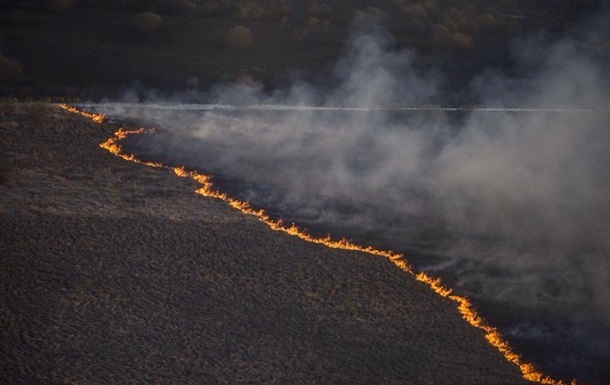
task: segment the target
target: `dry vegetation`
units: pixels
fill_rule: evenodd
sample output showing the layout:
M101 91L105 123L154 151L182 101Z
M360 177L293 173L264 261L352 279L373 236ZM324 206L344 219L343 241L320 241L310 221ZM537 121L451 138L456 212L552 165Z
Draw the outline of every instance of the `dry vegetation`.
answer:
M317 2L293 2L289 4L284 0L242 0L238 1L178 0L167 0L145 1L141 0L114 4L134 11L155 10L155 12L209 18L232 19L240 21L265 21L300 24L310 32L333 25L345 26L350 23L363 23L384 24L420 40L422 44L430 45L440 49L452 49L461 50L470 49L477 37L491 33L498 34L518 34L522 28L520 18L504 17L505 13L510 14L513 9L522 9L526 7L519 16L534 17L545 7L557 6L549 2L533 5L517 0L479 0L467 1L445 0L390 0L368 3L359 1L355 3L335 1L331 3ZM88 0L87 6L104 6L102 1ZM68 2L68 0L53 0L57 2Z
M138 32L151 33L157 30L161 26L162 22L161 16L153 12L144 12L140 13L136 13L133 18L132 23L132 28Z
M166 90L183 89L187 79L198 78L201 90L231 78L240 71L257 72L256 79L268 89L283 85L295 73L324 78L342 50L353 23L380 25L396 38L396 49L415 49L422 60L421 68L438 67L451 84L448 88L461 91L486 67L512 65L510 38L516 35L544 30L559 34L577 21L579 11L592 9L597 0L578 2L546 0L531 2L524 0L407 0L359 1L213 0L47 0L43 1L23 0L10 5L0 5L0 50L5 56L0 61L0 95L12 97L62 96L72 98L100 98L136 82L148 87ZM236 26L248 27L256 41L254 45L246 35L235 37L236 43L226 44L227 31ZM584 44L583 48L603 58L610 53L607 39Z
M23 23L29 20L29 16L26 11L22 9L16 8L9 11L9 17L12 22L19 23Z
M47 7L51 10L57 12L65 12L73 9L75 5L75 1L73 0L47 0Z
M0 107L0 130L15 179L11 186L1 185L0 226L0 322L1 354L0 379L9 384L61 383L148 384L307 384L339 383L348 384L522 384L517 369L507 363L485 341L481 333L465 324L451 303L445 301L383 259L359 253L325 249L273 231L253 219L241 215L221 203L194 195L194 182L163 170L153 169L120 160L97 146L114 128L96 124L52 106L2 103Z
M232 28L226 33L225 38L225 44L229 47L234 49L245 50L253 48L254 40L254 35L251 30L247 27L239 25Z
M23 75L23 70L21 65L16 59L7 57L0 52L0 86L5 85L13 85L18 84L21 82Z

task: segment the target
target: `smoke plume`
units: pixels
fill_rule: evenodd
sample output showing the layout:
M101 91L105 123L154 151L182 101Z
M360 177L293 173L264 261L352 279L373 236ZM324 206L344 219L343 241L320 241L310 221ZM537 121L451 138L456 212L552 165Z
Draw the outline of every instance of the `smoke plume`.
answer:
M490 68L473 80L469 93L478 103L476 109L450 110L432 107L443 86L443 78L433 71L426 73L413 69L414 52L394 49L392 38L380 30L353 34L329 84L316 86L297 80L284 89L268 92L251 85L222 84L205 93L192 91L170 98L127 95L124 103L103 107L110 116L139 118L159 128L160 132L130 145L148 158L188 166L214 175L241 198L301 225L407 252L413 265L447 276L460 291L496 304L524 309L527 316L511 325L515 336L524 334L524 325L530 323L530 334L541 332L532 320L544 314L610 331L610 151L610 89L606 69L578 43L565 41L550 43L539 37L514 43L516 69L511 76ZM610 356L607 347L590 354ZM402 106L421 106L421 110L398 109Z

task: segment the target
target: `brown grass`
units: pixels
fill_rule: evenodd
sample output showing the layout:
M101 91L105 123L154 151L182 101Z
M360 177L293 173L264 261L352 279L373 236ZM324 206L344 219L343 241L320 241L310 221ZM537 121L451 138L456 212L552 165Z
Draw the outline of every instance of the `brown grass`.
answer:
M21 23L23 23L29 20L29 16L27 12L22 9L17 8L12 10L9 13L9 17L12 22Z
M15 59L7 57L0 53L0 85L13 85L18 84L22 81L23 75L23 70L21 64Z
M226 33L225 38L225 44L229 47L235 49L241 50L245 50L252 49L254 44L254 35L251 30L247 27L239 25L232 28Z
M47 0L47 7L51 10L58 12L65 12L70 10L74 8L75 4L75 0Z
M0 337L2 341L0 376L10 384L53 382L124 384L145 382L155 384L287 383L396 384L522 384L518 370L507 362L485 341L482 334L462 321L453 304L395 268L389 261L361 253L330 249L272 231L253 218L244 217L222 203L195 195L196 182L169 172L122 161L97 146L114 131L114 126L100 125L49 105L0 104L0 130L17 177L12 188L2 186L0 213L0 251L3 267L0 271Z
M161 27L162 21L161 16L156 13L152 12L142 12L134 15L132 21L132 28L138 32L151 33L155 31Z

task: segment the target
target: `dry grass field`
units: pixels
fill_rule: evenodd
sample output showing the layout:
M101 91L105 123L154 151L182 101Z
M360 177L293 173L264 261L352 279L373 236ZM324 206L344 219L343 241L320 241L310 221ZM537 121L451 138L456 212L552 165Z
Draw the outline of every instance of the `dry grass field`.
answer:
M5 384L465 384L523 384L519 371L486 342L482 332L464 323L452 302L438 296L382 258L355 252L332 250L273 231L255 219L240 214L223 203L194 194L195 182L166 171L133 164L115 157L97 146L116 128L108 124L99 125L48 104L1 103L0 108L2 175L0 210L0 377Z

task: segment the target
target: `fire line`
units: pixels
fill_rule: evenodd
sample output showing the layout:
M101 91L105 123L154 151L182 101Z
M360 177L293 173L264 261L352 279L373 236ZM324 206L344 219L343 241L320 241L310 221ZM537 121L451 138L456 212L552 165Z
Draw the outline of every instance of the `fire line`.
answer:
M294 224L287 225L280 219L273 219L262 209L255 209L248 202L239 200L215 189L210 176L187 170L182 167L174 167L158 163L139 160L134 154L124 153L120 142L131 135L152 134L155 130L142 128L131 130L118 128L111 137L98 146L125 160L151 167L172 170L178 177L190 177L202 185L195 192L200 195L221 200L244 214L254 216L273 230L283 232L311 243L320 244L330 248L362 252L386 258L390 260L394 265L417 280L426 284L437 294L454 302L463 319L471 326L482 330L488 343L499 351L507 361L517 366L520 370L523 378L532 382L549 385L580 385L577 381L573 380L569 383L551 377L538 370L532 363L526 362L508 343L496 328L488 324L486 320L480 316L469 299L463 296L454 294L451 288L446 287L439 278L433 277L424 272L416 272L408 263L403 255L392 251L375 249L371 246L362 246L345 239L336 240L330 237L320 238L309 235L305 230L298 227ZM65 104L60 104L59 107L67 111L81 115L97 123L102 123L105 115L86 112Z

